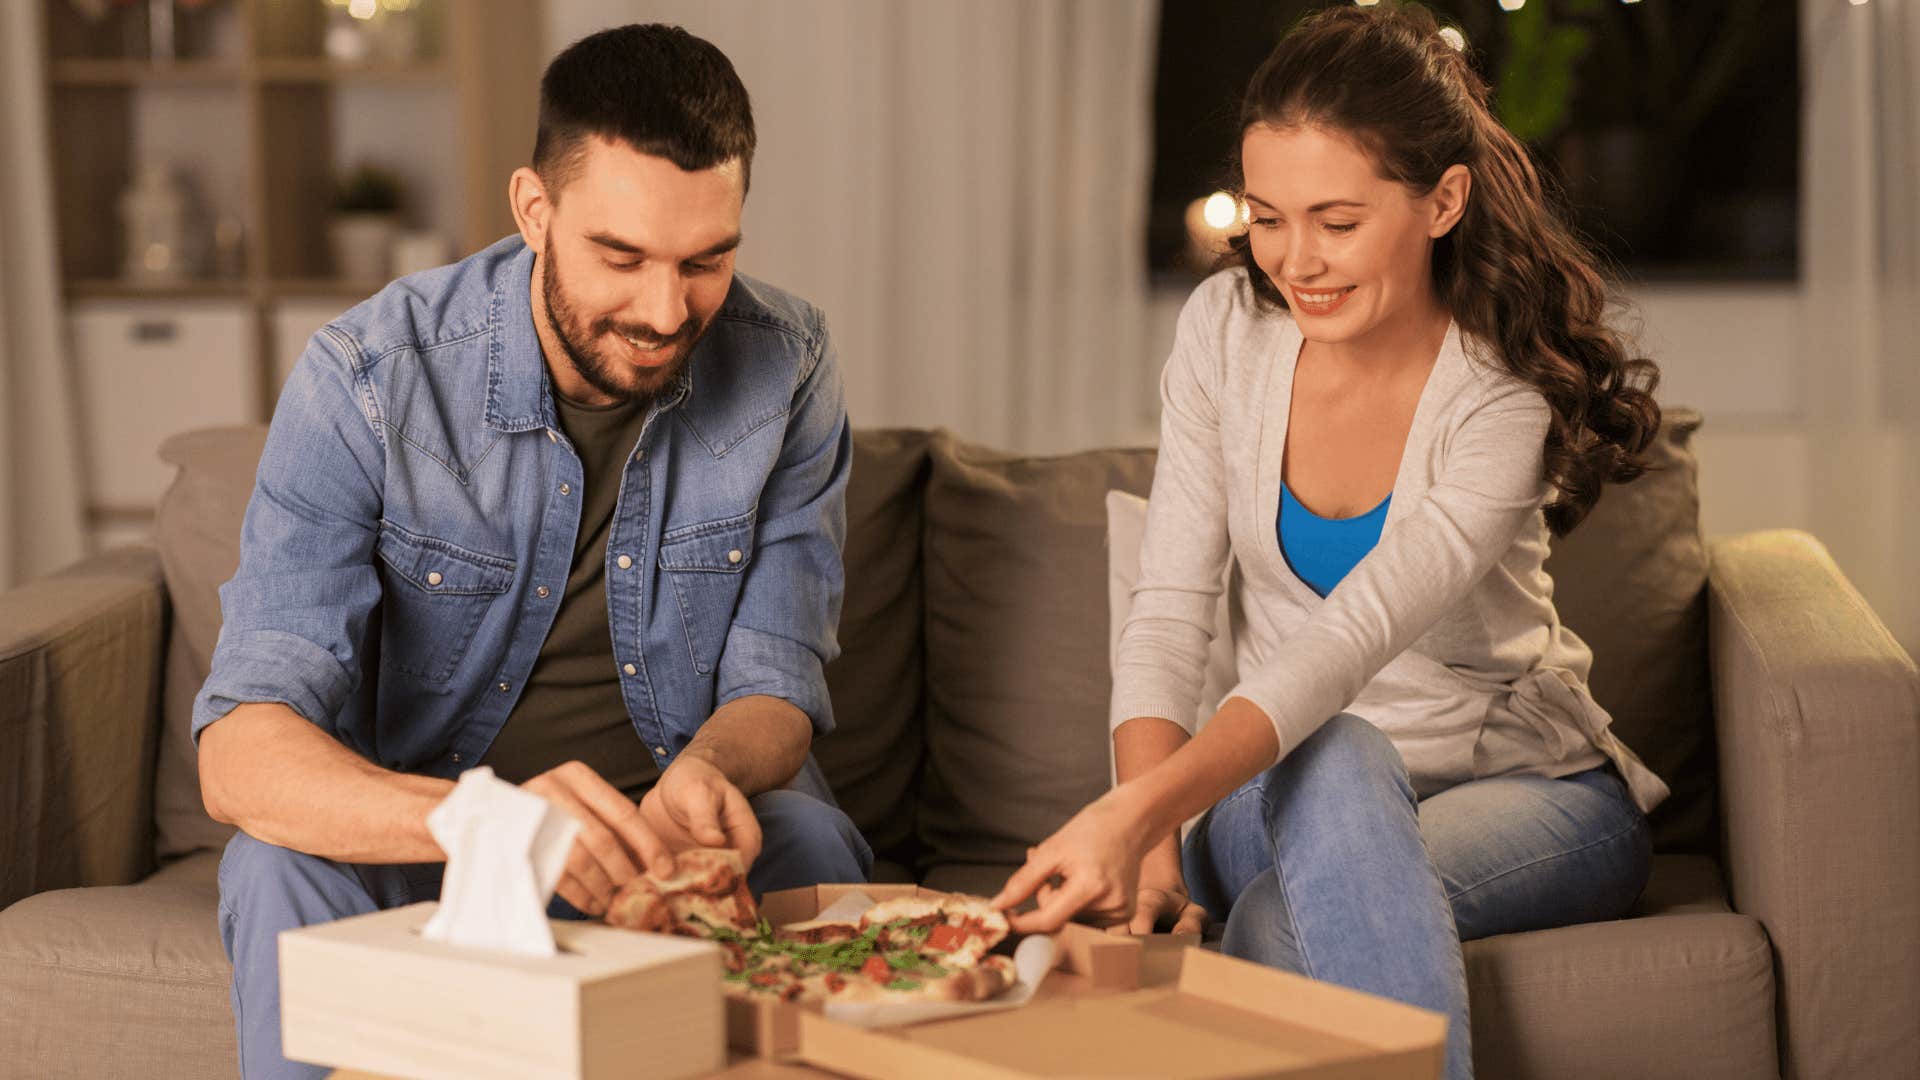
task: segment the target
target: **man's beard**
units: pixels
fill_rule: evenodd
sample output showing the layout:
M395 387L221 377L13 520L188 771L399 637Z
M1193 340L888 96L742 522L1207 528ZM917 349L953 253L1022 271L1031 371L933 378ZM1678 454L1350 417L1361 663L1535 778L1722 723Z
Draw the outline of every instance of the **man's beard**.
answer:
M543 297L549 329L559 342L570 366L590 387L620 402L647 401L678 379L707 324L689 312L682 326L666 337L643 325L621 326L606 318L586 326L572 307L561 284L550 236L544 250ZM666 364L656 368L641 368L624 360L608 358L594 345L609 333L616 333L642 343L675 350L675 356Z

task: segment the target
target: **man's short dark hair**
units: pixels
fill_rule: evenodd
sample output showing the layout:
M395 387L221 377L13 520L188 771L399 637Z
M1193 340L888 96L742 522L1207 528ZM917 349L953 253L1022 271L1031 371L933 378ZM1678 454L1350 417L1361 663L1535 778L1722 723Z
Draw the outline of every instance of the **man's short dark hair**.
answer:
M739 158L745 185L756 141L749 97L728 58L712 44L674 25L634 24L597 32L574 43L551 61L542 78L539 121L533 163L548 188L555 193L569 181L579 165L590 137L598 136L668 160L687 171L711 168Z

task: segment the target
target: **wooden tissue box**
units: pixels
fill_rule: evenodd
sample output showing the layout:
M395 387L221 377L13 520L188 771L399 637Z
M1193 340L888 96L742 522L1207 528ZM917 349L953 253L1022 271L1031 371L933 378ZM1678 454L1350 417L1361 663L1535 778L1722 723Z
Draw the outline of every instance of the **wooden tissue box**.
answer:
M403 1077L434 1078L528 1078L687 1077L719 1070L726 1061L721 950L706 941L618 929L597 923L550 920L559 954L546 959L446 945L419 935L437 905L425 902L283 933L279 945L284 1055L292 1060Z

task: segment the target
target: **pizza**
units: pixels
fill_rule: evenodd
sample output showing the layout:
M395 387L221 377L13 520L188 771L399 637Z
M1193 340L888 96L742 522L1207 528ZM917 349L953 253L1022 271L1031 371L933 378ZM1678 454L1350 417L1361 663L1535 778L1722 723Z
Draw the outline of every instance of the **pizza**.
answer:
M730 849L691 849L675 855L675 873L665 878L643 873L616 891L604 919L612 926L651 932L680 933L706 937L700 927L725 927L736 931L757 929L757 915L740 856Z
M696 849L679 853L671 877L640 876L618 890L604 919L611 925L634 930L685 935L713 941L723 949L725 992L747 1000L883 1002L931 1001L969 1002L986 1000L1011 987L1017 980L1012 960L988 953L1011 931L1004 915L982 898L961 895L904 898L875 904L854 923L816 920L774 928L757 915L737 853L723 849Z
M950 966L971 967L1009 934L1010 927L1004 914L979 897L956 895L938 898L928 897L904 898L877 903L862 916L860 930L880 926L883 947L914 947Z
M861 927L843 923L815 923L792 935L790 927L774 932L769 926L750 936L723 929L713 937L726 951L725 989L730 996L791 1001L903 1002L908 1001L972 1002L986 1000L1011 987L1017 980L1012 960L1003 956L970 957L965 964L954 963L946 956L913 945L914 930L903 919Z

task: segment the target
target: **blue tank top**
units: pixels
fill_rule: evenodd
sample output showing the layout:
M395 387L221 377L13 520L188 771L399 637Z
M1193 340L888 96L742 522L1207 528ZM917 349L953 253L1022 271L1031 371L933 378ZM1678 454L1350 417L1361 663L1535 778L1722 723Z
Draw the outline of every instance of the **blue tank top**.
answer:
M1373 509L1358 517L1339 519L1323 518L1304 507L1283 482L1277 526L1282 553L1295 574L1323 599L1378 542L1391 500L1391 494Z

